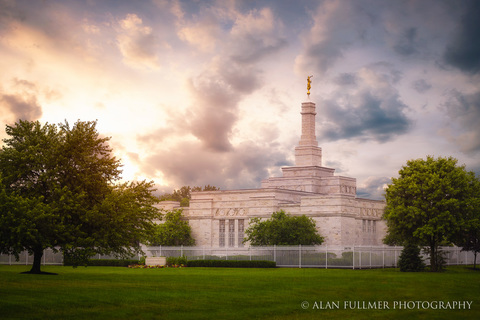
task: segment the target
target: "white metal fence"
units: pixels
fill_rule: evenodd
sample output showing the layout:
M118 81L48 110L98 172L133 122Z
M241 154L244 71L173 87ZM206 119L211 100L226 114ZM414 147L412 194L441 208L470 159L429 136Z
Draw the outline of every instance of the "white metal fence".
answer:
M403 247L379 246L358 246L344 247L322 246L286 246L233 248L229 247L220 248L200 247L182 247L143 247L146 256L155 256L178 257L185 256L188 260L211 259L236 260L264 260L275 261L278 267L294 267L303 268L307 267L322 268L343 268L358 269L373 268L396 267ZM442 247L447 265L462 265L473 264L474 256L472 252L461 251L460 247ZM0 254L0 264L7 264L12 265L16 264L31 265L34 257L24 251L17 262L13 255ZM46 249L42 258L42 265L63 265L63 257L62 253L55 253L50 249ZM95 255L92 259L116 259L111 256ZM424 262L429 265L429 257L423 253Z
M271 247L254 247L234 248L230 247L218 248L192 247L144 247L147 256L157 256L176 257L185 256L188 260L213 259L236 260L264 260L275 261L278 267L290 267L339 268L361 269L368 268L396 267L403 247L381 246L353 246L349 247L317 246L275 246ZM441 247L447 265L460 265L473 264L474 256L472 252L461 251L460 247ZM425 263L429 265L429 258L427 254L422 254Z
M17 265L15 264L26 265L31 265L33 262L33 255L30 255L26 250L19 255L19 259L20 260L16 261L15 256L12 255L0 254L0 264ZM63 265L63 254L59 253L55 253L52 249L45 249L42 259L42 265Z

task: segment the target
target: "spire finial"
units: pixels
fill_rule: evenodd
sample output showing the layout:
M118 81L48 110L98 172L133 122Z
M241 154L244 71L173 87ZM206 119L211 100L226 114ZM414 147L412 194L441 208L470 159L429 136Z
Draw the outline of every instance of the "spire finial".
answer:
M311 86L312 81L311 78L313 78L313 75L309 76L307 78L307 95L309 98Z

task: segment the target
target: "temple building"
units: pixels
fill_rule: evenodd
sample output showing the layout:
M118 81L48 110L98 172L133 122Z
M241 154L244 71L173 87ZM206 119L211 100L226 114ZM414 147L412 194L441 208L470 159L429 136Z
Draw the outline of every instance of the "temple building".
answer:
M190 207L181 207L178 202L169 201L161 202L161 208L169 210L182 208L184 216L188 219L197 246L216 247L241 247L247 245L243 243L244 233L249 224L250 219L257 217L269 219L273 212L282 210L292 215L305 215L313 219L319 232L325 239L325 245L341 246L381 245L386 233L386 222L381 219L385 205L384 201L364 199L356 197L356 178L335 176L335 169L322 166L322 150L318 145L315 132L316 105L312 102L303 102L301 108L302 125L300 141L295 149L295 166L281 168L284 176L268 178L262 181L261 188L236 190L193 192L190 202Z

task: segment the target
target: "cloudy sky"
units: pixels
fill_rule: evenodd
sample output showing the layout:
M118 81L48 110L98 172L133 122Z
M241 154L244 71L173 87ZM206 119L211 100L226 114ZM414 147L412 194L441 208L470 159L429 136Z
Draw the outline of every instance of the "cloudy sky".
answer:
M302 0L220 0L216 1L150 0L0 0L0 137L5 139L4 126L21 119L53 123L98 119L97 129L103 135L112 137L111 144L124 166L123 177L127 180L141 179L154 180L160 191L169 192L184 185L213 185L226 189L259 187L262 179L281 175L281 167L294 164L294 149L300 138L300 104L306 100L306 76L314 75L310 99L317 104L317 138L322 149L324 166L335 168L337 175L356 177L359 196L380 199L385 185L409 159L424 158L428 155L455 157L470 170L480 172L480 1L470 0L330 0L324 1Z

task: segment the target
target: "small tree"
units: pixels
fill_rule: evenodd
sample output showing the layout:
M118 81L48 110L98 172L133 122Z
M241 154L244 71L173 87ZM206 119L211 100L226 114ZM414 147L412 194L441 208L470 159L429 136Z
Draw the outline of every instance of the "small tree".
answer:
M479 222L475 220L475 225L470 224L470 225L469 229L466 229L461 241L457 243L462 247L462 251L472 251L474 254L474 259L473 268L476 269L476 264L477 256L480 251L480 229Z
M463 251L472 251L474 254L474 270L476 267L476 263L477 255L480 251L480 181L477 177L476 181L476 185L473 189L473 194L469 202L466 206L468 210L467 215L464 220L464 223L457 237L455 244L461 247Z
M420 248L415 244L409 243L405 245L399 258L399 265L400 271L405 272L413 272L424 271L425 265L420 255Z
M318 234L314 220L303 215L299 216L291 216L282 210L272 214L271 218L263 221L259 218L253 218L251 221L249 226L245 232L246 236L243 242L250 241L250 244L254 246L281 245L314 245L323 243L324 238Z
M150 245L155 246L163 245L164 246L178 246L182 245L187 246L191 246L195 245L195 240L191 234L191 228L188 222L183 218L182 214L183 210L181 209L170 211L165 213L165 222L157 225L153 234L150 240Z

